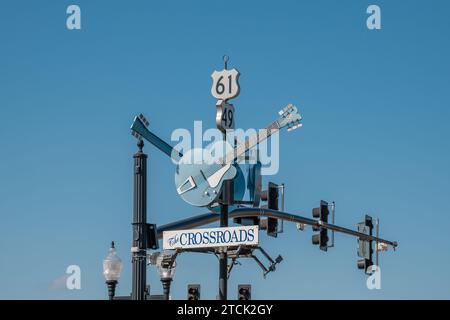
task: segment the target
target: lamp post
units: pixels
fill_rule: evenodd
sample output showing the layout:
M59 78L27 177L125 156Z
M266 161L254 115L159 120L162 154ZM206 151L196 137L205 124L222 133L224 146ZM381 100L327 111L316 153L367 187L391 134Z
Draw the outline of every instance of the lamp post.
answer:
M176 263L175 259L176 257L176 253L174 254L168 251L164 251L164 252L158 255L156 261L156 265L159 273L163 288L164 299L169 300L170 291L170 287L176 268Z
M108 288L108 292L109 300L113 300L115 295L115 289L122 270L123 265L121 259L117 255L114 242L112 240L108 255L106 257L103 261L103 273L105 277L107 286Z
M133 229L132 254L132 289L131 300L146 300L146 295L145 291L146 287L146 278L147 234L147 156L143 151L144 143L142 139L139 139L137 145L139 149L137 153L134 154L134 176L133 209L133 221L132 225Z
M163 286L163 290L164 300L169 300L170 294L170 287L172 279L173 278L167 277L163 278L161 278L161 281Z

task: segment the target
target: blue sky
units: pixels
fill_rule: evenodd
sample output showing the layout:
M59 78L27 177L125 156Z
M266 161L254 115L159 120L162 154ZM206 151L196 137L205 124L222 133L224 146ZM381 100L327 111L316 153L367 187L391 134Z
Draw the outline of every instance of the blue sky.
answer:
M285 224L285 231L276 240L261 234L261 245L273 256L280 254L285 258L277 270L265 279L253 260L235 268L229 282L229 298L235 298L238 283L252 283L252 298L296 299L361 299L450 298L450 276L445 265L450 263L449 167L450 65L448 1L233 1L49 1L1 1L0 5L0 299L105 299L106 293L101 264L111 240L115 240L125 268L117 292L123 296L130 292L131 271L132 155L136 149L129 127L135 114L142 112L149 118L152 130L168 141L174 128L192 129L194 120L202 120L205 127L214 127L215 101L210 94L211 72L222 67L222 54L231 55L230 65L240 69L241 94L235 101L237 127L258 128L272 121L279 108L292 101L304 115L304 128L281 136L279 174L264 179L286 184L286 210L306 217L321 199L337 201L337 224L355 228L366 212L381 219L381 236L399 241L398 251L381 254L382 290L370 292L365 286L365 274L356 268L356 239L343 235L336 235L336 247L326 253L311 244L311 229L299 233L293 224ZM173 181L174 167L167 157L148 144L145 149L149 155L148 218L151 223L162 224L206 212L186 204L177 196ZM217 293L218 264L214 255L184 254L179 257L172 293L174 298L185 299L187 283L201 283L202 297L214 299ZM82 289L69 291L56 284L70 264L82 267ZM66 27L66 7L74 3L82 8L82 30L69 31ZM366 7L377 3L382 9L382 30L370 31L366 28ZM147 270L153 294L162 290L154 269Z

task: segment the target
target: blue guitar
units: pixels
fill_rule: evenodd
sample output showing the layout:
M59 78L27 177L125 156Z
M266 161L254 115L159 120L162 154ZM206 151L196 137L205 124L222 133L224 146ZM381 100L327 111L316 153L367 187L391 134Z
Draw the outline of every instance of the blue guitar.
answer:
M169 144L150 131L148 127L149 123L147 119L141 114L135 117L133 123L131 127L131 131L132 135L139 139L143 138L148 141L157 148L165 154L174 160L174 162L178 163L184 155L182 153L175 149ZM244 196L246 187L245 184L245 178L243 173L240 167L236 166L237 173L233 180L234 182L234 199L238 201L242 200ZM213 211L217 211L217 208L209 208Z
M177 192L183 200L192 205L202 207L207 206L216 201L220 194L224 181L232 179L235 177L238 171L235 161L249 150L272 135L283 127L288 127L288 132L302 126L300 122L302 119L295 106L289 104L279 112L280 117L263 130L251 137L244 143L239 145L234 148L226 145L226 142L218 142L205 149L191 149L181 157L176 168L175 181ZM223 152L223 150L230 150Z

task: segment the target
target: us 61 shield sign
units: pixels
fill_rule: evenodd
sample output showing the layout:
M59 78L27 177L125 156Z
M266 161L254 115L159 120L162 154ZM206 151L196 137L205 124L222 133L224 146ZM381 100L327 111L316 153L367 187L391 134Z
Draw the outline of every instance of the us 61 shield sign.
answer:
M229 70L225 69L221 71L214 71L211 76L213 80L213 83L211 88L211 92L212 96L216 98L216 99L225 100L225 101L236 97L240 94L240 87L238 82L240 74L237 69L233 69Z
M258 226L241 226L237 227L215 228L168 231L163 231L163 248L167 250L174 249L183 249L206 248L247 245L248 246L257 246L259 242L258 233Z

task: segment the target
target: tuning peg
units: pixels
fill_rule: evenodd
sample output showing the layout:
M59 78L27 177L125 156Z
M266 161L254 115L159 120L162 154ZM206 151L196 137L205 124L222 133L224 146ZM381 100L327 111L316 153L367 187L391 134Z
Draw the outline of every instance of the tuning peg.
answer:
M287 131L289 132L294 130L300 127L302 127L302 125L299 120L295 120L297 121L294 121L288 125Z
M288 132L292 131L303 126L302 125L300 122L299 124L295 125L288 129Z
M294 114L298 112L298 110L296 106L292 104L290 106L290 113Z
M290 106L288 104L287 106L283 108L279 111L279 115L282 116L286 116L289 111Z
M147 128L149 126L149 122L142 113L139 115L139 118Z

